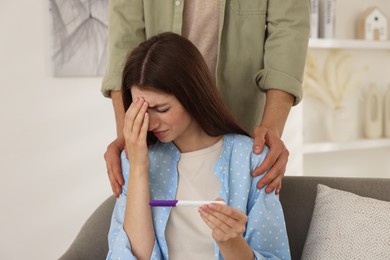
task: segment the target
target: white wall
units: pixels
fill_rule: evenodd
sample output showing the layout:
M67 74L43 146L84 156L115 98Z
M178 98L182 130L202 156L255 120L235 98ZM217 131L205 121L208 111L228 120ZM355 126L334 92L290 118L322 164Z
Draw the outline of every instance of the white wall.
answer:
M282 138L290 154L289 157L285 174L291 176L299 176L303 175L303 164L304 162L302 150L303 152L303 104L302 102L291 109L289 116L286 123Z
M99 91L101 78L55 78L51 77L50 58L50 18L48 0L27 1L1 0L0 5L0 99L0 163L1 167L0 180L0 259L57 259L68 247L83 223L96 207L111 194L106 173L103 155L106 146L114 135L114 124L110 100L103 98Z

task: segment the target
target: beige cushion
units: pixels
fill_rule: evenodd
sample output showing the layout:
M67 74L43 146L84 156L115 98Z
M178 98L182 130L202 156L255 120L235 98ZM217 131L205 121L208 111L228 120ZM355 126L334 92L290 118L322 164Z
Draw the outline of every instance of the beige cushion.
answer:
M317 187L317 195L312 219L303 252L302 259L390 259L390 202L382 201L366 197L362 197L352 193L335 189L319 184Z

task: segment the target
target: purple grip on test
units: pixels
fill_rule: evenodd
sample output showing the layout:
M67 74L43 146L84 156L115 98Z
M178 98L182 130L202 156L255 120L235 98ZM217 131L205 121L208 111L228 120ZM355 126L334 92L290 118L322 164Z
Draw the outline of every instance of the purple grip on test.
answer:
M175 207L178 201L179 200L150 200L149 204L150 206L159 207Z

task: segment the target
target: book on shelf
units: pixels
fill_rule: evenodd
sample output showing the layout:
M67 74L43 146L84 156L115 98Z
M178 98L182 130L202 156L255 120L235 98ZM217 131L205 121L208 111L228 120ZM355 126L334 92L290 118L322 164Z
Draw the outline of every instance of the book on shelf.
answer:
M315 39L319 37L319 0L310 0L310 38Z
M320 20L319 33L321 38L326 38L331 39L335 38L335 12L336 6L335 8L336 3L335 0L320 0Z

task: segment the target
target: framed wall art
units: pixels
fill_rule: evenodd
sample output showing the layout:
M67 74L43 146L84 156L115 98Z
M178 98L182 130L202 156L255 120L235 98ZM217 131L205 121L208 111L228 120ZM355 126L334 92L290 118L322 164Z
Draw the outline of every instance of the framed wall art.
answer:
M53 59L54 69L54 76L61 77L84 76L102 76L105 72L107 60L108 22L108 0L50 0L50 8L52 20Z

